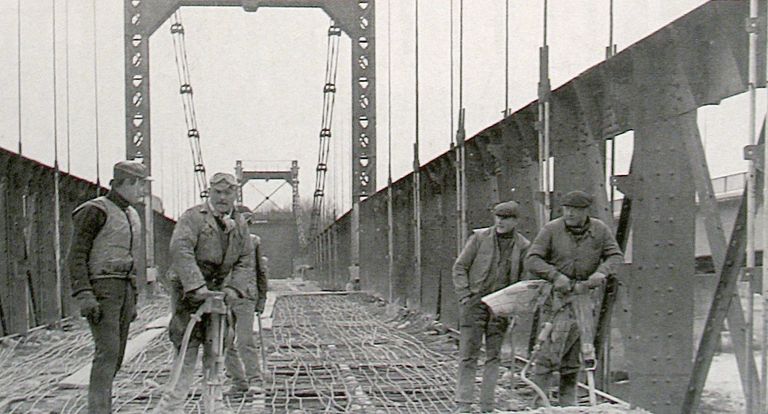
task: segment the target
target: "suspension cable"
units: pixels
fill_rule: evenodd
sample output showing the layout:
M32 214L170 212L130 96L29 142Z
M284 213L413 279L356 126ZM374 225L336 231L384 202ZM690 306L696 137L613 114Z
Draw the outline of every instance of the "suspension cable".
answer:
M392 173L392 126L391 117L392 113L391 106L391 25L392 16L391 9L391 0L387 0L387 122L388 165L387 194L387 211L388 233L388 297L390 304L394 299L394 231L393 208Z
M455 69L454 68L455 61L454 54L454 0L450 0L450 43L450 115L450 127L449 129L451 148L453 148L455 144L454 135L455 120L454 119L454 92L455 88L454 73Z
M505 104L503 112L504 118L510 114L509 101L509 0L505 0Z
M71 173L70 142L70 126L71 122L70 103L70 61L69 44L70 40L69 35L69 0L65 0L65 71L66 83L65 87L66 105L66 143L67 165L67 173Z
M18 92L17 96L18 118L18 154L22 156L22 81L21 77L22 69L22 63L21 46L22 42L21 31L21 0L17 0L17 58L18 62L17 67L17 76Z
M463 11L464 5L463 0L460 0L459 9L459 83L459 112L458 123L456 127L455 167L456 187L456 227L457 235L456 239L457 257L462 250L464 243L467 238L467 219L466 215L467 211L467 195L465 182L466 178L465 143L465 111L463 107ZM451 33L451 38L453 41L453 33ZM453 20L453 11L451 15Z
M196 114L193 95L193 90L191 85L189 67L185 38L185 30L182 22L180 10L177 10L172 17L172 22L170 30L173 38L176 67L180 84L180 94L184 111L185 120L193 164L195 183L197 191L201 200L207 199L208 195L206 173L203 161L200 143L200 134L196 118Z
M418 293L422 292L423 282L423 276L421 266L422 259L421 252L421 208L419 143L419 83L419 0L415 0L415 86L415 137L413 167L413 211L415 228L414 233L414 241L415 275L418 282ZM417 303L420 307L423 299L420 293Z
M328 32L326 59L325 82L323 90L323 99L322 122L319 137L318 162L316 168L315 190L313 194L313 204L310 225L310 232L313 236L317 234L322 216L325 187L325 180L328 168L328 155L331 138L331 131L336 91L336 78L337 74L339 41L341 36L341 28L336 26L332 20Z
M100 178L100 156L99 121L99 114L98 71L97 25L97 1L93 0L92 4L93 8L93 20L92 24L93 28L93 52L94 56L93 61L94 83L94 100L95 122L95 139L96 161L96 195L99 196L100 194L101 183Z
M55 301L58 319L63 318L62 299L62 276L60 258L61 258L60 229L60 178L58 154L58 110L57 87L57 66L56 61L57 57L56 50L56 0L51 0L52 6L52 33L53 99L53 130L54 152L54 251L56 286L56 290Z

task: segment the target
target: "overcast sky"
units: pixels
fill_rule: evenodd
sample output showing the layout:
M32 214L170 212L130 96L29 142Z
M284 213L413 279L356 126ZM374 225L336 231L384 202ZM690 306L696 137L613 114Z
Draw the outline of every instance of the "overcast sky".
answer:
M302 197L310 201L315 183L329 18L318 9L263 9L251 14L239 8L183 8L182 12L203 155L209 175L217 171L233 171L236 159L243 159L246 168L289 168L291 159L299 160ZM123 0L99 0L96 9L96 58L94 62L93 2L56 0L57 125L61 168L81 177L96 180L94 76L97 72L101 181L109 180L111 164L124 157ZM378 188L387 184L388 65L391 69L393 173L394 180L410 172L415 128L414 95L414 1L392 0L390 13L387 1L376 0L378 104ZM152 135L155 193L163 197L167 213L172 216L194 202L192 166L168 22L151 37ZM467 109L467 135L471 135L498 121L505 106L504 0L473 0L464 2L464 105ZM54 127L52 13L53 0L23 0L21 7L21 118L24 155L52 165ZM451 0L420 0L420 148L422 164L447 150L451 138L450 30ZM550 1L549 34L551 77L555 88L602 60L608 40L608 0ZM514 111L535 99L538 79L538 49L542 41L543 0L510 0L510 106ZM713 177L747 169L740 156L747 141L747 102L742 95L700 112L700 122ZM350 165L349 40L345 35L340 46L332 151L325 193L348 209L350 201ZM4 69L0 82L0 146L14 151L18 146L18 108L17 0L0 2L0 63ZM615 0L615 39L620 51L705 2L700 0ZM245 187L246 203L253 206L260 201L259 192L269 194L280 184L272 182ZM627 167L632 138L623 138L618 160L619 172ZM278 204L289 204L291 190L286 186L276 194ZM764 113L764 91L760 92L759 112ZM452 0L457 19L459 0ZM391 45L387 41L391 14ZM67 159L67 129L69 133L69 165ZM387 50L391 47L392 60L388 63ZM67 53L70 61L67 80Z

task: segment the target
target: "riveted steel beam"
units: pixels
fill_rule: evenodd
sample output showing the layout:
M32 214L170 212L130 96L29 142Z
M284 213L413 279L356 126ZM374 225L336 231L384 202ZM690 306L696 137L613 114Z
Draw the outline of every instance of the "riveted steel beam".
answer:
M633 227L632 276L629 281L632 329L629 340L629 353L632 403L659 414L681 412L685 384L691 372L692 346L693 293L689 281L694 275L694 223L695 197L686 149L679 136L691 122L695 122L695 112L686 112L684 108L695 107L695 101L685 73L662 66L676 55L673 44L662 41L656 44L647 44L634 48L631 54L633 65L632 121L635 128L635 148L632 162L633 204L633 222L639 225Z
M744 316L736 286L743 261L743 254L746 243L746 189L745 189L729 243L727 245L710 178L705 157L695 122L688 127L691 133L683 135L695 181L701 209L704 214L704 220L715 270L720 276L697 352L685 397L683 408L684 412L696 412L699 404L701 395L718 342L724 319L728 317L729 329L734 347L742 385L745 395L753 395L753 407L759 407L759 392L747 393L747 384L751 383L756 389L760 389L756 365L753 356L745 354L746 341ZM760 135L759 143L764 142L765 124ZM761 192L757 192L758 203L762 196Z

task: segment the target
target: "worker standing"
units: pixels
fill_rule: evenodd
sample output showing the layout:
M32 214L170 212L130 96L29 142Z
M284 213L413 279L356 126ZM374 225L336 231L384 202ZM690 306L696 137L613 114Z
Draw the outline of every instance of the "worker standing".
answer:
M139 161L120 161L114 165L110 191L104 196L97 197L78 206L73 213L73 235L68 257L72 292L79 305L81 315L87 318L95 345L95 350L90 375L88 394L88 413L93 414L110 413L113 380L122 363L125 351L130 322L136 318L136 283L135 276L141 244L141 222L136 209L132 206L141 200L147 173L146 167Z
M546 303L541 310L540 321L550 321L553 327L551 333L543 343L539 358L535 361L533 381L544 390L548 388L553 373L559 371L559 402L561 406L576 406L576 387L580 367L579 354L581 350L580 334L575 311L570 304L576 294L584 295L583 291L602 286L607 277L614 274L614 266L623 263L623 255L609 227L599 219L589 216L589 208L592 203L592 195L581 191L571 191L562 200L563 216L548 223L542 228L529 249L525 263L527 270L535 276L552 283L552 288ZM594 301L590 311L594 313Z
M255 278L248 286L245 296L234 300L230 308L234 325L234 337L229 337L229 343L236 345L227 347L225 363L227 372L231 376L233 384L229 394L259 393L263 391L262 384L263 379L259 367L259 356L253 335L254 313L258 313L258 317L263 312L266 300L267 286L267 277L260 259L260 239L257 235L249 234L254 248Z
M169 336L178 353L181 348L183 336L192 315L203 303L217 291L225 293L225 301L229 305L246 296L254 278L254 268L253 249L247 225L240 214L235 211L234 204L239 186L234 176L227 173L215 173L209 181L209 197L207 201L186 210L179 219L172 234L170 245L171 264L168 279L170 285L173 313L169 328ZM203 345L203 363L206 368L214 365L213 346L206 336L206 328L211 316L204 314L200 323L196 324L191 334L178 381L173 388L165 391L155 413L180 413L194 377L194 370L200 345ZM227 412L223 407L217 407L216 412Z
M492 412L495 408L495 389L498 378L501 346L509 323L509 319L494 316L481 300L483 296L504 288L522 279L524 273L523 262L530 242L516 230L519 220L519 204L513 201L507 201L493 207L494 223L493 227L474 230L453 266L453 279L456 295L459 300L460 318L460 334L458 379L456 390L457 412L471 412L471 405L474 399L475 375L480 348L485 336L486 357L480 396L481 412Z

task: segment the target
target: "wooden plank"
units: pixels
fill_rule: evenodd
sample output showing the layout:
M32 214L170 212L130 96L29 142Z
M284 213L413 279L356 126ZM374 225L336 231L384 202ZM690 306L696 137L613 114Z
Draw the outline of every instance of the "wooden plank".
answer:
M760 389L756 365L753 356L746 354L746 339L744 316L736 289L742 263L744 259L743 254L746 243L746 205L747 189L744 190L741 203L731 236L730 244L726 245L724 233L697 128L694 123L689 129L696 131L692 134L683 134L687 152L690 158L690 162L700 203L705 219L705 225L716 271L719 275L719 280L696 355L683 406L684 412L696 412L723 326L724 318L728 320L743 389L746 393L749 376L756 390ZM759 407L759 392L753 392L753 407ZM759 140L759 144L764 143L765 133L764 124ZM762 192L757 191L757 205L761 203Z
M123 366L138 355L147 347L150 342L165 332L165 328L167 327L170 320L170 314L159 318L151 322L146 326L145 331L132 338L127 342L126 349L123 361ZM86 388L89 383L89 379L92 363L89 362L73 373L64 379L59 384L59 388L69 389L74 388Z
M262 329L267 330L272 329L273 317L274 309L276 301L278 295L274 292L268 292L264 310L261 314ZM258 321L254 318L253 329L254 333L259 331L259 326ZM290 295L299 294L298 292L294 293Z

